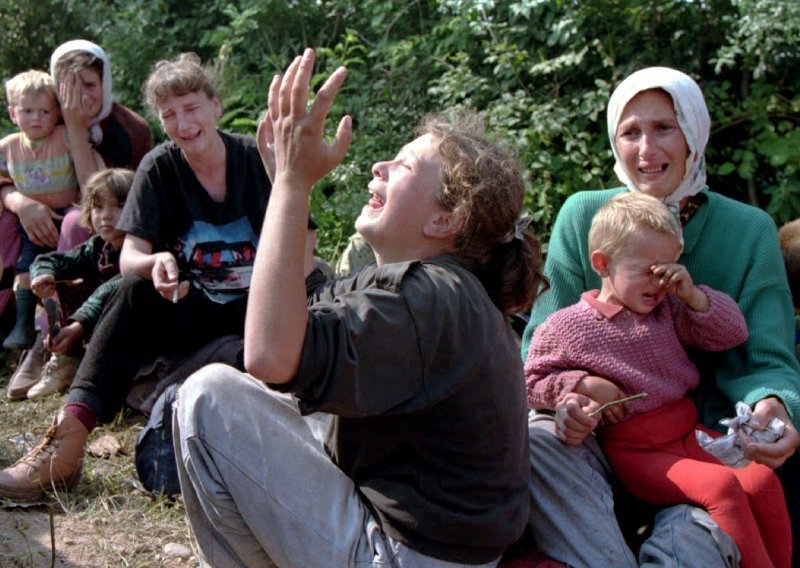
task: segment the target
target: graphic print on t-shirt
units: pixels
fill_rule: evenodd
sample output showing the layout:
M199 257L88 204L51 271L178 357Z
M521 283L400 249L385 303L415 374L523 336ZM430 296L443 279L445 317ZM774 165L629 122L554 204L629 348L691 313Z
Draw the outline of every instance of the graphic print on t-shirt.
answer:
M257 237L246 215L236 221L223 225L216 225L196 220L179 243L178 252L187 270L186 277L211 300L218 303L226 303L246 295L250 286L257 241Z

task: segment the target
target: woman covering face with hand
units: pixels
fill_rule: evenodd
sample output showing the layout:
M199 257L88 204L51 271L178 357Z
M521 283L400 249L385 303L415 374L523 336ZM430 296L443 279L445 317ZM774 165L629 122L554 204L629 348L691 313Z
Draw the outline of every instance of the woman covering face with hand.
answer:
M314 566L495 566L504 549L521 534L528 516L526 408L522 369L507 315L532 302L541 282L538 240L525 222L519 223L525 184L515 161L498 146L483 137L473 121L428 119L395 158L374 164L368 199L355 225L374 249L377 261L350 277L312 288L303 261L309 195L314 184L342 160L351 137L351 118L343 117L332 144L322 138L327 113L346 73L343 67L333 73L307 108L314 53L307 49L270 88L268 115L259 128L259 146L266 162L275 164L274 185L256 260L245 331L245 364L251 376L220 365L207 367L190 378L181 389L177 413L179 474L189 520L205 562L218 566Z
M800 369L794 356L791 299L773 221L765 213L707 189L704 152L711 122L701 90L690 77L673 69L658 67L639 71L626 78L612 94L608 107L608 133L615 159L615 172L627 187L610 190L580 192L568 199L559 213L549 247L545 271L552 287L536 304L522 342L525 357L533 330L553 312L575 302L583 291L601 286L599 278L590 265L587 237L593 215L600 206L622 190L639 191L659 198L678 216L683 226L684 250L677 262L685 265L697 283L721 290L736 300L748 323L749 339L740 346L719 354L695 352L692 359L701 370L701 381L695 397L701 422L713 428L722 417L735 415L734 403L741 400L753 407L753 424L764 428L771 418L779 418L788 425L784 436L772 444L746 443L747 457L776 469L793 454L800 440L796 428L800 418ZM591 566L636 564L607 505L612 501L608 478L610 470L593 437L588 435L598 423L585 412L586 400L576 393L569 393L557 407L555 418L531 414L532 513L530 522L537 540L547 555L568 564ZM721 556L736 556L729 539L698 509L676 506L658 514L653 535L642 547L639 561L661 566L682 558L685 565L719 565ZM585 513L583 530L575 527L575 518L564 513L574 507Z
M68 135L69 150L79 184L82 186L91 174L106 167L119 167L135 170L143 157L152 147L151 128L140 115L113 100L111 91L112 81L110 62L104 50L94 43L84 40L71 40L59 46L51 56L50 71L56 83L61 111ZM32 241L38 246L57 247L62 253L88 239L89 232L79 224L80 210L76 207L67 212L63 218L51 209L17 191L10 179L1 178L0 183L0 198L8 211L0 215L0 251L6 262L6 268L11 268L10 263L19 247L19 237L15 234L19 221ZM0 313L11 294L12 270L7 270L5 280L0 280Z

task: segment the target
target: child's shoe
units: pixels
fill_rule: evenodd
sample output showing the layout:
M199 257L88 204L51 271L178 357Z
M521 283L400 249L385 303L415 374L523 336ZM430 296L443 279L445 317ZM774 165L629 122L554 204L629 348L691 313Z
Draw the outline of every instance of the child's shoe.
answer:
M80 358L61 354L53 353L49 360L45 365L38 383L31 387L27 394L27 398L33 400L47 396L54 393L65 391L71 384L80 362Z
M17 289L15 292L16 316L15 326L3 342L2 346L6 349L27 349L31 347L36 337L35 322L34 322L37 298L30 289Z

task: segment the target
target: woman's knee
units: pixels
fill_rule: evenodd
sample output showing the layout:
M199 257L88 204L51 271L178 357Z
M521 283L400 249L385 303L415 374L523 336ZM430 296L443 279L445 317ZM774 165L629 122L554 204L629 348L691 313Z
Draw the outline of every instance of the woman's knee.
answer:
M180 404L193 405L209 403L225 405L237 400L241 400L242 395L240 381L242 373L233 367L220 363L212 363L200 369L188 377L181 387L179 398Z

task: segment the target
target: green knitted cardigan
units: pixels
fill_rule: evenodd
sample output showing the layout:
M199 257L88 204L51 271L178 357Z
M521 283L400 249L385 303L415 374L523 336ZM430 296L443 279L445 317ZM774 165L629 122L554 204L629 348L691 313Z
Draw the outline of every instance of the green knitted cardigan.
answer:
M795 356L793 311L787 278L774 222L765 212L705 189L708 200L698 210L684 229L685 249L678 261L686 266L696 284L704 284L728 294L738 303L748 324L749 338L743 345L722 353L690 352L701 373L701 383L695 394L700 420L709 427L717 427L719 419L734 415L734 403L740 400L751 405L768 396L776 396L783 401L796 427L800 428L800 366ZM545 270L552 287L537 299L523 337L521 349L524 361L535 328L553 312L578 301L582 291L601 287L600 279L591 267L587 239L593 215L601 205L625 188L607 190L585 191L572 195L560 210L548 248Z

